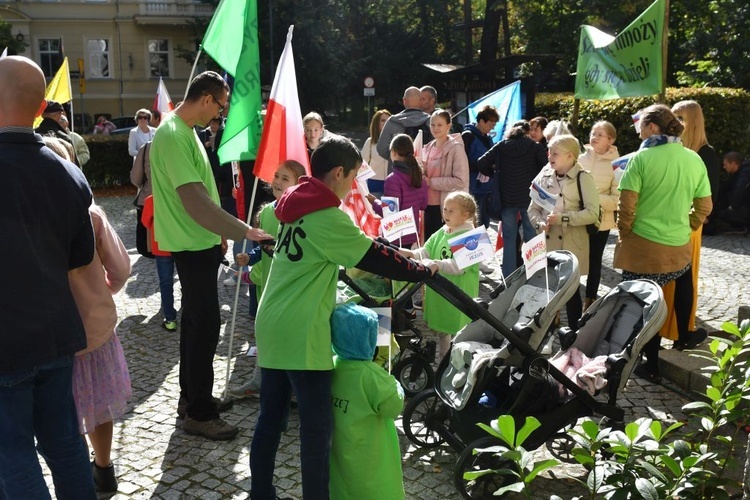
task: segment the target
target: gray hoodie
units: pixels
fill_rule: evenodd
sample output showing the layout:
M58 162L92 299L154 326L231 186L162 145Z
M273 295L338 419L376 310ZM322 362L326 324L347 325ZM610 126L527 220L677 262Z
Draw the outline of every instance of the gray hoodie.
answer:
M387 159L389 164L388 173L392 172L392 163L389 152L391 140L398 134L407 133L407 127L413 131L412 140L416 137L417 129L422 128L424 131L423 144L427 144L433 138L429 132L429 122L430 116L426 113L418 109L410 108L402 111L390 117L384 126L377 144L377 151L380 156ZM428 122L424 128L425 122Z

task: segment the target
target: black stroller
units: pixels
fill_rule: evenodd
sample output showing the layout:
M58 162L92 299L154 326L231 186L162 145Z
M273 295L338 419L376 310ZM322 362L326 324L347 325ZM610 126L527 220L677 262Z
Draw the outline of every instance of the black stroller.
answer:
M451 351L438 367L436 389L425 391L410 401L403 415L404 430L408 438L419 446L434 447L446 442L459 453L454 470L454 484L464 498L492 498L492 493L502 486L507 476L489 474L470 481L464 479L464 472L476 470L505 468L499 458L489 453L473 454L473 450L498 445L498 441L477 426L478 421L487 424L501 415L510 414L520 426L528 415L536 417L542 425L524 442L527 449L535 449L583 416L598 414L620 423L624 418L624 411L617 404L617 394L624 386L643 346L660 328L666 317L666 310L660 286L648 281L623 282L593 304L580 320L578 333L560 328L561 351L550 360L538 353L538 345L528 342L534 332L528 326L516 325L512 329L496 315L476 303L446 280L438 277L427 284L467 314L486 324L492 331L485 329L483 338L470 324L456 336ZM577 371L573 380L555 366L565 367L566 360L574 351L590 358L601 356L599 369L581 374L594 378L578 377ZM595 397L606 390L606 398Z

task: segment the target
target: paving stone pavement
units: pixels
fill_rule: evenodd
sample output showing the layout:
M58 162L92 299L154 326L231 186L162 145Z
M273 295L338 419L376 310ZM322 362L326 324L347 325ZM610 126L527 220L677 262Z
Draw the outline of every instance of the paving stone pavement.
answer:
M120 322L117 328L129 365L133 388L130 410L115 426L113 457L120 484L117 499L157 498L162 499L248 499L251 482L249 467L249 446L259 409L258 399L239 400L223 417L240 428L240 434L232 442L215 442L183 433L176 415L178 392L178 334L162 330L157 278L153 261L142 258L135 252L133 197L119 196L97 199L130 252L133 271L127 285L116 297ZM701 325L716 331L723 321L736 319L738 305L750 303L750 237L704 237L703 244L698 317ZM429 450L416 448L401 434L404 480L407 499L459 499L452 485L453 465L456 455L447 445ZM653 385L638 379L631 379L619 402L626 410L626 419L650 416L670 421L687 419L680 409L689 400L687 394L668 381L663 385ZM302 498L299 469L298 417L293 411L288 431L282 438L277 459L276 476L280 495ZM241 290L231 361L230 388L248 380L254 366L254 359L244 354L253 343L253 327L248 315L246 291ZM553 493L567 499L583 492L571 477L582 477L583 469L571 464L562 464L534 482L534 498L547 498ZM220 396L225 386L225 375L235 288L219 283L223 326L214 366L216 375L214 394ZM620 281L620 274L611 269L614 235L606 250L601 292ZM481 291L484 297L496 283L486 280ZM175 299L178 310L180 303L179 283L175 279ZM549 456L550 452L544 447L537 452L541 456ZM499 279L499 271L489 277Z

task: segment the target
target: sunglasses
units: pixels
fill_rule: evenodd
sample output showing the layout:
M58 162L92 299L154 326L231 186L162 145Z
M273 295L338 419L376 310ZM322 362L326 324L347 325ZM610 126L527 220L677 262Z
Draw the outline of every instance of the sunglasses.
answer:
M151 119L147 116L142 116L142 115L137 117L137 120L148 120Z

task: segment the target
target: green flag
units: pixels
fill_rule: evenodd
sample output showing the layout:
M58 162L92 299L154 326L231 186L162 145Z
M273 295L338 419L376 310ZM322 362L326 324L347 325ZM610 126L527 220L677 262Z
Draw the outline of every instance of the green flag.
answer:
M231 105L218 154L221 163L239 160L255 160L260 139L261 125L261 93L257 14L257 0L221 0L204 37L202 47L226 72L234 77L234 84L231 96Z
M623 30L616 38L590 26L583 26L580 39L575 90L575 97L581 99L612 99L656 94L663 91L662 43L664 31L665 0L657 0L634 21Z

